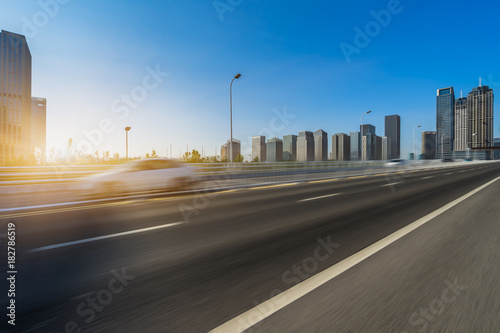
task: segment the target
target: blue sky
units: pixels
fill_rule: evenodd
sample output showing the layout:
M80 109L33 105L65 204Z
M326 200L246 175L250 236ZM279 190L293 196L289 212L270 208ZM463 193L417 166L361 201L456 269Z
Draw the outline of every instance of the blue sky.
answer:
M154 149L163 156L172 143L174 158L188 146L212 155L229 137L229 84L235 73L243 76L233 84L233 137L242 140L245 158L251 153L249 137L263 133L279 137L305 130L315 131L320 128L331 134L359 130L360 116L365 110L373 110L364 120L376 126L378 136L384 134L384 115L399 114L402 119L402 150L405 157L412 149L413 126L422 125L422 130L435 130L435 98L437 88L453 86L458 98L462 89L465 95L479 83L479 76L497 92L500 85L499 51L497 17L500 5L495 2L444 1L429 3L421 0L332 2L220 0L217 10L213 0L173 1L82 1L68 0L12 1L0 0L1 16L0 29L26 34L33 58L33 95L48 99L48 148L64 148L69 138L84 149L125 153L123 127L131 126L129 151L132 156L144 155ZM347 61L340 45L356 46L356 27L370 34ZM137 98L126 114L118 111L123 97L134 92ZM392 9L389 20L375 26L372 11L378 13ZM152 69L162 72L159 81L146 80L150 89L144 90L144 79ZM500 120L495 116L495 138L500 135ZM106 128L105 134L98 129L103 120ZM91 132L91 140L83 134ZM421 139L417 134L417 148Z

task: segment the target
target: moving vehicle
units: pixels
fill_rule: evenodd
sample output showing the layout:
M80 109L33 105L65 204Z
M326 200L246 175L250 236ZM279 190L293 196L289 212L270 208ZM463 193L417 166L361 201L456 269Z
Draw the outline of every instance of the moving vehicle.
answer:
M168 159L161 159L148 159L136 160L125 164L112 171L91 176L83 179L84 183L81 189L88 195L119 195L128 193L158 191L165 190L170 191L188 189L195 181L195 173L193 168L177 161Z
M390 160L383 165L386 167L390 167L403 166L407 164L406 160L402 159L392 159Z

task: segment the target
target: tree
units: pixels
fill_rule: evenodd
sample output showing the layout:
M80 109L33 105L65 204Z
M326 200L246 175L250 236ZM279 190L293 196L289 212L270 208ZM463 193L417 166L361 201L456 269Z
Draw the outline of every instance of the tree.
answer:
M244 161L244 157L240 154L238 154L235 159L235 162L242 162Z
M258 156L254 158L253 161L254 162L259 162L259 157Z

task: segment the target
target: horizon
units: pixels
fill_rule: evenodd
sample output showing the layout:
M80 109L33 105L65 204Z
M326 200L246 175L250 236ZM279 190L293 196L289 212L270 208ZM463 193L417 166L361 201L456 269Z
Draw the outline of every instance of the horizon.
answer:
M378 136L384 136L384 117L398 113L401 118L401 157L405 159L412 150L413 126L422 125L416 137L417 151L420 151L421 131L436 131L436 90L451 86L466 96L482 80L482 84L496 90L498 70L493 61L498 46L493 42L494 14L497 4L484 4L480 9L468 8L468 15L482 15L486 33L471 40L471 45L450 57L449 45L472 35L466 25L455 20L461 13L459 6L449 9L444 3L436 4L391 0L351 4L304 6L300 3L277 4L242 2L230 9L203 2L184 4L156 2L144 4L124 2L118 6L94 1L85 4L54 0L46 3L19 4L3 1L2 5L12 14L4 20L1 29L26 36L33 57L32 96L47 98L47 156L52 148L63 151L72 137L75 149L85 146L85 132L94 134L89 151L125 154L125 126L132 126L129 136L129 156L143 156L154 149L161 156L170 156L170 143L173 157L195 149L208 155L220 155L220 146L229 139L229 84L236 73L243 74L233 85L233 138L241 141L244 159L251 153L251 136L265 135L266 139L320 129L328 133L331 152L331 134L359 131L361 113L370 110L374 112L364 117L364 123L374 125ZM105 118L108 131L96 134ZM420 25L422 13L428 16L425 26ZM290 16L278 15L286 5ZM434 39L428 39L436 29L441 33ZM500 120L494 119L494 129L500 129ZM299 24L307 17L308 26ZM478 46L483 52L474 52Z

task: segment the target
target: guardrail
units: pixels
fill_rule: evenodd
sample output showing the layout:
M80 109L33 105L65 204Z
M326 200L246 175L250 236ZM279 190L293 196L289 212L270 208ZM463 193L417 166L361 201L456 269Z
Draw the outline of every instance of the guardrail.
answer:
M195 168L200 180L208 180L217 179L223 176L227 179L238 178L264 177L281 176L286 175L336 172L348 170L370 170L383 168L385 161L324 161L320 162L309 162L247 163L198 163L186 164ZM121 165L76 165L72 166L47 166L25 167L0 167L0 185L26 185L77 181L85 177L115 169ZM421 160L398 167L401 168L422 168L432 166L451 166L457 163L439 163L439 160Z

